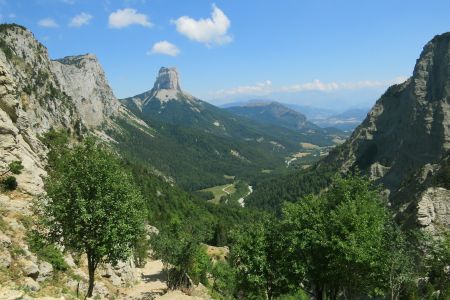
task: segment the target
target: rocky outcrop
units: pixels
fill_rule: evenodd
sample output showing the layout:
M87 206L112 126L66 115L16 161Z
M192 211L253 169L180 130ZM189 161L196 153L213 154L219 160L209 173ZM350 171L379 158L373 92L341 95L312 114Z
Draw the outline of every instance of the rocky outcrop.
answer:
M433 185L409 184L414 176L420 176L420 170L428 164L436 164L450 151L450 71L450 32L435 37L425 46L416 64L412 77L403 83L389 88L377 102L361 125L357 128L348 141L329 156L323 163L336 163L344 171L358 168L387 189L393 206L402 211L407 203L416 203L415 198L427 199L422 202L420 212L420 225L430 218L425 216L426 207L435 209L435 205L440 205L443 196L449 196L445 191L427 190ZM434 222L441 222L446 215L438 216L443 210L438 210ZM405 191L405 185L415 189L420 186L421 190Z
M188 105L194 110L198 112L202 110L202 105L201 101L181 90L181 86L178 72L176 68L171 68L161 67L152 89L139 95L121 100L126 106L133 110L141 111L149 110L153 110L157 107L160 109L164 109L165 104L170 101L178 101Z
M120 103L115 97L108 83L104 72L96 57L92 55L71 56L59 60L51 61L46 48L36 40L31 32L20 26L7 24L0 26L0 39L1 43L0 54L0 173L5 171L9 163L16 160L21 160L24 167L23 173L18 176L19 189L31 194L40 194L43 190L43 184L42 177L45 176L46 149L38 138L52 128L57 129L63 129L69 132L80 135L89 130L109 142L110 138L102 130L105 123L112 124L112 118L119 114Z
M108 83L104 72L96 57L91 54L76 56L71 56L51 62L51 68L56 77L61 85L61 89L71 97L83 122L90 127L99 126L109 118L117 113L120 105Z
M420 226L433 233L439 230L439 227L444 227L450 228L450 191L444 188L436 187L430 187L421 194L417 206L417 219L419 226Z
M43 186L42 177L45 173L43 165L43 161L45 154L45 148L36 137L36 133L30 128L26 113L21 106L16 93L17 87L13 79L6 69L5 64L2 60L0 51L0 172L6 170L10 162L20 160L24 166L23 174L17 175L20 184L20 188L28 193L35 194L42 192Z
M171 68L161 67L159 71L159 73L154 85L153 89L156 90L166 89L167 90L176 90L181 91L178 72L176 68Z

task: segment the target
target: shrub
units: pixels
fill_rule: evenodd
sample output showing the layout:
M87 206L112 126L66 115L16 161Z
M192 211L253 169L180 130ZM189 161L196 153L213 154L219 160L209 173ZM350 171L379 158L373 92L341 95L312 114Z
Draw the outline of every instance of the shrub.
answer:
M53 267L56 270L62 271L66 271L69 267L65 261L63 255L59 249L55 247L55 245L47 243L37 232L31 232L28 236L28 241L31 251L37 255L39 259L49 262Z
M9 168L10 172L17 175L18 174L20 174L24 167L21 161L14 161L9 164Z
M17 183L16 177L12 176L7 176L9 177L4 178L1 183L4 188L11 191L16 189L18 184Z

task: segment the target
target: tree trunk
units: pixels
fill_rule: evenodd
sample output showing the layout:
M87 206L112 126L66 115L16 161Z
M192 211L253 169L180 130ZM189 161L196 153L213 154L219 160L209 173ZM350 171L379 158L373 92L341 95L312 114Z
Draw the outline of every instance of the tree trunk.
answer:
M93 257L88 252L88 264L89 282L88 289L86 297L92 297L94 286L94 279L96 264Z
M321 287L317 287L315 288L316 300L321 300L325 299L323 297L323 288Z

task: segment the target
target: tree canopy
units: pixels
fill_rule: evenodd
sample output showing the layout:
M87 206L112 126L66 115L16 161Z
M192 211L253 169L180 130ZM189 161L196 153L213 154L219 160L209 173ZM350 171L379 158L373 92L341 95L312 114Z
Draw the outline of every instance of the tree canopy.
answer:
M116 155L103 146L98 144L93 139L88 139L70 149L66 146L63 152L58 146L59 155L49 155L54 161L49 164L53 167L49 170L49 175L45 182L46 195L41 199L39 207L50 239L62 245L68 250L79 253L85 253L88 259L89 279L88 297L92 295L94 283L94 273L99 263L108 262L114 264L129 257L136 240L142 236L143 228L142 198L138 190L134 185L129 174L124 169Z

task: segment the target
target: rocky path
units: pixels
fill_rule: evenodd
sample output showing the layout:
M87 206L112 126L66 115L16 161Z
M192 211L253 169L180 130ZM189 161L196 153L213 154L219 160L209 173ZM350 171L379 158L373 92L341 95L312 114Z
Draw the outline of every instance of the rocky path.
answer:
M207 295L201 291L197 291L198 296L189 296L180 291L167 291L167 286L165 282L165 275L163 269L163 263L159 260L154 260L152 261L148 261L144 267L138 269L140 273L140 278L138 283L121 291L119 299L132 300L162 299L181 300L195 300L210 299Z
M162 261L158 260L154 260L152 261L148 261L143 269L138 269L140 273L140 278L139 283L122 291L121 295L121 299L135 300L142 299L154 299L155 297L163 295L167 291L167 286L165 280Z

